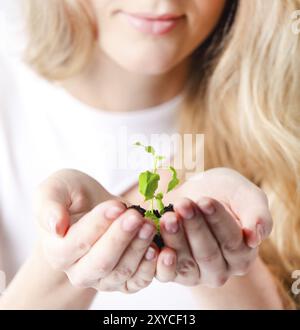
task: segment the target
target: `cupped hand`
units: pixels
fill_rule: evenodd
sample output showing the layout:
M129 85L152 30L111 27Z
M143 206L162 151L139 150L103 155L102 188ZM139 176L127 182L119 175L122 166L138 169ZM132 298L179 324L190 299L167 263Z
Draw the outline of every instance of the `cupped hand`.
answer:
M155 232L155 227L151 221L143 218L138 212L132 209L128 209L124 203L111 195L95 180L83 173L73 170L62 170L52 175L39 186L36 196L35 208L42 238L42 244L47 260L54 268L65 272L73 286L86 288L91 287L101 291L119 291L127 293L137 292L150 284L155 274L158 250L152 243Z
M187 285L203 284L212 287L222 286L231 276L246 275L257 256L258 245L270 234L272 227L272 222L267 199L263 191L236 172L228 169L217 169L201 176L200 180L192 180L184 184L174 192L172 198L177 200L174 204L174 212L166 212L161 219L161 233L166 246L161 252L158 258L156 277L163 282L172 281ZM191 198L182 198L186 196Z

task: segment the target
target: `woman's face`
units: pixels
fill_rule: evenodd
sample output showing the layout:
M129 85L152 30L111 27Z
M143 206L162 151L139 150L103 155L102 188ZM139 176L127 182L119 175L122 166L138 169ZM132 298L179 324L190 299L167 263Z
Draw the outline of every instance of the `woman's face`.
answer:
M132 72L143 74L161 74L170 71L185 59L205 40L215 27L222 13L226 0L91 0L98 24L100 49L122 67Z

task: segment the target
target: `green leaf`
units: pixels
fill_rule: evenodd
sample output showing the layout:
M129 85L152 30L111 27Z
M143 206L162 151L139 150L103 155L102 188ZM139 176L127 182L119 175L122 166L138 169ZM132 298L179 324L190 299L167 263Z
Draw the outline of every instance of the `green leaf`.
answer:
M149 219L153 221L156 227L158 234L160 231L160 219L152 212L154 211L149 210L148 209L145 213L144 217Z
M177 173L175 169L173 168L175 167L170 166L169 169L170 170L172 174L172 178L169 183L168 186L167 192L169 192L175 188L179 183L179 179L177 177Z
M155 198L161 200L163 199L163 193L161 192L157 194L156 194Z
M145 213L144 217L147 218L151 219L152 220L159 220L159 219L151 210L147 210Z
M145 148L146 152L151 153L154 157L155 155L155 151L153 147L151 146L146 146Z
M145 201L149 200L153 198L154 198L155 192L158 187L158 183L160 179L160 178L159 174L148 171L144 172L142 172L139 176L139 192L145 197Z
M156 198L157 208L158 210L161 215L164 211L164 205L162 201L163 200L157 199Z
M136 146L139 146L144 148L146 152L152 154L154 157L155 155L155 150L152 146L148 145L150 146L144 146L141 142L137 142L133 144Z
M157 207L160 214L162 214L164 210L164 205L162 199L163 199L163 195L162 193L158 193L155 197Z
M167 157L163 156L158 156L156 157L158 161L159 160L160 161L165 159Z

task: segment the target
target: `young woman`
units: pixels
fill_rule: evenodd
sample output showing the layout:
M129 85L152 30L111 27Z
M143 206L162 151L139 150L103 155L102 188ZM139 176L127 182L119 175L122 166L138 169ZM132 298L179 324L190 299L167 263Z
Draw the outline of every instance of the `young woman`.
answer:
M296 308L300 298L292 291L292 272L300 268L299 168L300 160L299 105L299 36L291 32L291 13L300 7L299 0L212 1L114 0L72 0L48 1L28 0L26 5L28 36L25 61L37 72L53 84L46 83L20 64L3 58L3 85L1 96L0 188L1 224L1 269L5 272L10 283L0 300L0 308L89 308L96 308ZM118 134L122 125L126 126L130 136L140 132L146 135L176 132L180 116L181 133L201 133L205 135L205 171L199 179L184 182L167 197L176 210L164 214L160 223L165 246L161 251L152 242L155 231L152 222L126 206L140 203L136 186L137 176L128 170L115 170L108 152L102 149L107 134ZM35 195L36 214L29 207L37 184L55 171L40 187ZM165 188L168 176L161 171L161 189ZM39 235L35 235L33 221L35 215L38 220ZM78 170L59 170L63 168L73 168ZM38 244L32 244L38 236Z

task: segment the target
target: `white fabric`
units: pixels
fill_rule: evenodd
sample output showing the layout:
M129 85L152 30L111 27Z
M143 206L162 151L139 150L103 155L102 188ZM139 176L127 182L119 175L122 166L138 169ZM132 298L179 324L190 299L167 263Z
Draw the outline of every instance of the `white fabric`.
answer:
M112 138L125 129L128 139L121 134L118 145L125 142L122 152L134 160L137 150L132 147L132 143L137 140L136 133L141 133L147 137L152 133L169 133L176 132L177 109L181 99L180 96L166 103L154 108L126 113L111 113L90 108L76 100L64 91L35 76L30 70L17 61L0 56L0 259L0 270L4 270L9 280L14 276L20 266L26 259L32 250L36 237L36 233L32 209L32 196L36 185L56 170L64 168L74 168L89 174L105 186L107 190L115 194L121 194L137 181L137 174L150 162L148 157L135 169L116 169L111 155L120 154L120 150L115 150L112 142L106 140L108 134ZM119 293L99 293L93 304L92 309L175 309L196 308L189 289L175 284L162 284L155 280L149 287L134 295L126 295Z

